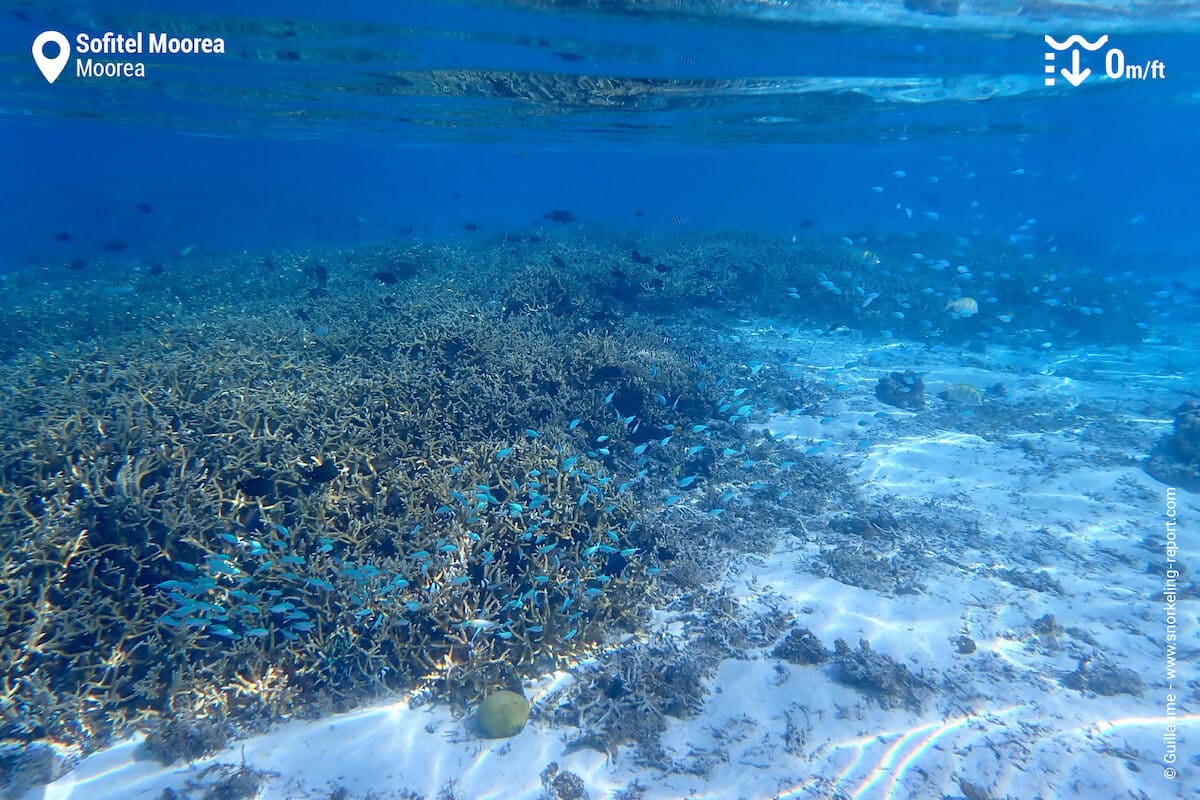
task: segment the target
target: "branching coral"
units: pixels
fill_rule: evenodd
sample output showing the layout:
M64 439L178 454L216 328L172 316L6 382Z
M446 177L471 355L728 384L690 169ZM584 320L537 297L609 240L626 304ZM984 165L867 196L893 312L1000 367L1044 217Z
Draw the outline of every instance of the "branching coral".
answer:
M447 288L441 295L413 285L404 301L366 309L356 292L332 293L303 313L322 335L279 311L252 316L217 315L157 331L153 338L117 339L7 366L0 463L0 535L9 558L0 577L4 638L3 733L19 739L60 738L94 744L150 714L277 719L307 708L341 708L374 693L428 683L444 696L466 705L517 676L591 648L610 631L636 624L658 568L652 534L641 522L635 497L655 474L672 481L681 452L711 445L708 414L719 396L700 358L685 347L627 329L593 331L550 313L505 314Z

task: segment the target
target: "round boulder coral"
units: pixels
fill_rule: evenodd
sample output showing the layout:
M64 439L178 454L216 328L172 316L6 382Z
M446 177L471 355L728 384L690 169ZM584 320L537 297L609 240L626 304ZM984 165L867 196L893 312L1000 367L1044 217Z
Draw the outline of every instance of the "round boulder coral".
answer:
M480 733L486 738L506 738L514 736L522 730L528 720L530 712L530 705L526 698L512 691L502 690L488 695L481 704L476 714L476 719Z

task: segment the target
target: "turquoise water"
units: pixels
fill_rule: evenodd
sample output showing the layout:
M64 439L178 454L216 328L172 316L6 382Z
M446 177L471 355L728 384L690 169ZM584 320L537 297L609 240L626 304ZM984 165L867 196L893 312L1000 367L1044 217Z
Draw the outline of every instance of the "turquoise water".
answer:
M1180 642L1195 638L1194 560L1149 535L1168 506L1185 528L1200 486L1195 323L1200 292L1196 145L1199 7L1193 3L832 2L575 3L187 4L171 15L134 3L0 4L0 141L6 154L0 212L0 605L3 609L0 787L5 797L195 796L222 781L278 798L299 787L336 796L591 797L808 797L1197 796L1195 746L1152 745L1175 719L1194 741L1196 686L1164 677L1163 597L1179 593ZM252 744L292 719L319 720L402 700L441 716L395 724L438 731L459 750L404 739L409 758L389 777L365 755L314 776L319 756ZM58 30L71 45L113 33L205 39L218 53L69 53L53 83L30 55L39 33ZM133 761L219 765L189 786L186 773L108 767L130 736L149 736ZM992 730L1017 709L1038 729L1027 752L982 761L1017 734ZM1092 72L1076 87L1071 48L1045 53L1074 33L1101 46L1074 51ZM489 717L499 691L519 694L513 730ZM477 768L494 741L511 741L521 763ZM1129 731L1125 744L1071 738L1090 729Z

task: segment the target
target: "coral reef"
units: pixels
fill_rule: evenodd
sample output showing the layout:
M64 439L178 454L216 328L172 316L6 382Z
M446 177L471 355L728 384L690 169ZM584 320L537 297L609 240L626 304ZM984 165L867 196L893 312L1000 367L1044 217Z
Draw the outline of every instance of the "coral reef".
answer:
M650 644L631 644L605 653L600 661L576 668L576 685L551 695L545 702L553 721L580 729L573 746L592 748L613 756L623 744L636 744L641 761L662 766L665 758L659 738L666 726L667 717L685 719L696 714L707 691L703 681L715 664L717 659L697 658L666 642Z
M924 383L921 376L909 370L904 372L893 372L880 378L875 388L875 395L881 402L908 410L916 410L924 407Z
M872 650L868 641L861 639L858 649L851 648L844 640L838 639L835 643L834 661L837 667L837 679L845 684L853 686L873 697L885 709L903 706L916 711L920 710L925 696L929 693L931 686L926 680L911 673L906 666Z
M1173 431L1162 438L1144 465L1148 473L1163 483L1195 492L1200 492L1200 401L1193 400L1184 403L1174 410Z
M181 760L192 761L214 754L224 747L233 733L233 727L227 722L208 720L184 720L173 718L162 718L151 721L142 748L149 757L165 765Z
M188 779L180 789L168 788L161 793L162 800L250 800L259 796L263 784L272 777L278 777L277 773L252 768L243 763L238 765L223 763L217 763L204 768Z
M117 271L118 255L60 276L13 275L0 293L0 544L7 555L0 581L0 737L22 743L51 740L92 748L134 727L152 727L172 753L170 724L206 719L240 729L354 705L379 694L423 689L462 710L549 668L571 665L640 625L653 598L691 596L712 652L772 646L793 621L764 617L756 630L721 621L737 612L728 600L697 591L730 551L765 552L784 534L815 543L825 575L882 592L912 591L942 530L853 503L837 468L773 441L758 425L772 415L817 414L825 396L785 354L757 353L738 337L746 315L772 316L786 326L852 327L922 340L1040 347L1049 328L1079 330L1079 341L1140 341L1144 305L1138 292L1077 279L1077 304L1050 307L1014 265L981 259L973 292L1022 307L1021 333L995 334L981 314L954 320L944 312L952 287L931 287L929 274L893 268L913 249L907 241L880 241L872 255L841 242L727 234L637 238L573 226L496 237L481 244L408 242L348 250L259 255ZM581 739L610 752L625 742L653 743L665 717L690 715L703 697L709 657L660 643L610 648L596 669L580 668L576 701L552 712L581 727ZM832 657L844 678L879 691L882 702L913 702L921 682L868 649L845 649ZM1162 457L1194 466L1195 405L1181 408ZM920 376L896 371L880 381L879 399L910 409L924 402ZM983 425L1003 405L992 395L962 426ZM844 516L815 535L805 522L834 508ZM1054 583L1014 572L1012 582L1054 592ZM1037 267L1080 275L1050 256ZM1075 311L1105 304L1105 323Z
M811 408L818 398L797 375L754 361L718 334L677 336L666 323L580 316L575 305L554 307L552 269L541 284L515 277L502 248L482 252L469 280L455 268L465 254L374 250L214 264L211 271L144 275L143 320L101 335L107 313L130 314L133 306L95 307L96 323L63 333L57 302L1 367L0 541L11 558L0 580L3 634L0 735L19 741L54 739L97 748L112 735L159 719L229 721L252 728L297 715L347 708L379 693L425 687L463 710L493 691L594 650L605 638L638 625L663 565L679 555L659 517L718 531L720 513L747 515L785 506L776 471L819 479L821 470L799 457L781 466L778 448L746 425L763 414Z
M586 789L586 785L581 777L574 772L561 770L556 762L550 762L541 774L541 780L545 791L543 797L547 800L589 800L589 794Z
M1102 656L1085 657L1079 661L1076 670L1063 676L1062 685L1083 692L1093 692L1100 695L1108 695L1127 694L1140 697L1144 694L1146 688L1145 683L1141 676L1133 670L1119 666Z
M92 739L97 709L113 720L138 709L224 716L237 711L279 719L318 697L333 707L352 695L434 677L450 697L469 703L513 669L588 646L608 624L634 618L654 563L637 528L629 482L616 486L605 461L627 429L563 360L642 361L643 346L603 336L539 335L525 317L506 325L456 309L440 316L423 307L375 321L367 335L352 343L350 325L315 344L284 320L230 322L225 330L175 330L147 359L128 354L41 364L7 403L3 480L5 546L17 559L0 589L9 651L4 713L8 736ZM671 353L661 353L657 390L669 392L678 376ZM569 431L566 407L587 419ZM592 448L603 430L615 441L608 448ZM632 375L622 383L633 397L640 382Z
M829 659L830 655L829 651L813 633L807 629L801 628L794 628L775 648L771 653L774 657L783 659L791 663L803 665L814 665L823 663Z
M920 578L937 562L933 554L947 552L964 532L977 533L977 525L969 520L952 519L931 509L893 500L887 503L865 502L861 498L852 500L843 506L846 512L829 519L828 526L833 534L824 545L814 566L816 572L850 585L886 594L902 594L919 592L924 588Z
M0 743L0 796L18 798L24 796L30 788L52 782L68 772L76 763L74 759L64 757L49 745L37 744L30 746L13 743Z

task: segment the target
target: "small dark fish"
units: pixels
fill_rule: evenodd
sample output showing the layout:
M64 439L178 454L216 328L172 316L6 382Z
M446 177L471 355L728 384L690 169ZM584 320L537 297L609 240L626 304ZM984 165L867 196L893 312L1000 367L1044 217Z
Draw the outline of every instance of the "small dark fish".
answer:
M467 222L462 225L463 230L470 232L478 231L480 226L476 223L472 222Z
M75 259L66 264L67 268L76 271L84 269L88 263L85 259Z
M631 257L634 262L640 264L649 264L652 260L650 257L642 255L636 248L632 252Z
M148 203L143 203L136 204L136 209L142 213L148 214L153 212L152 206Z
M516 244L522 241L521 235L511 234L506 234L503 238L504 242Z
M634 212L634 216L637 217L642 217L645 215L645 211L642 209L636 209Z
M371 276L375 279L387 285L395 285L398 281L397 275L393 272L389 271L377 271Z
M585 60L585 57L579 54L561 51L555 51L553 54L562 61L569 62L579 62Z
M671 271L671 267L661 262L657 262L653 267L654 271L660 274L666 274Z
M112 239L104 242L103 249L109 252L120 252L127 249L128 245L125 241L118 239Z
M545 214L544 218L554 222L564 224L576 221L575 215L570 211L563 209L555 209Z
M318 465L314 465L312 469L308 470L302 470L303 476L312 483L326 483L331 481L339 475L339 469L333 461L325 461Z
M60 242L66 242L70 241L72 237L70 233L64 232L58 232L53 235L53 240Z
M566 263L563 259L556 255L552 254L551 259L554 264L559 267L567 267Z
M237 488L250 497L262 497L274 491L275 485L271 478L262 476L251 476L243 479L236 484Z
M328 279L328 269L323 265L317 264L308 268L307 272L315 277L319 285L324 285Z
M800 221L800 227L805 229L814 227L814 222L810 219L805 218Z
M150 265L147 271L148 274L152 276L160 275L164 273L165 267L160 263L155 263Z
M538 235L534 234L529 236L528 241L535 244L542 242L542 237Z

